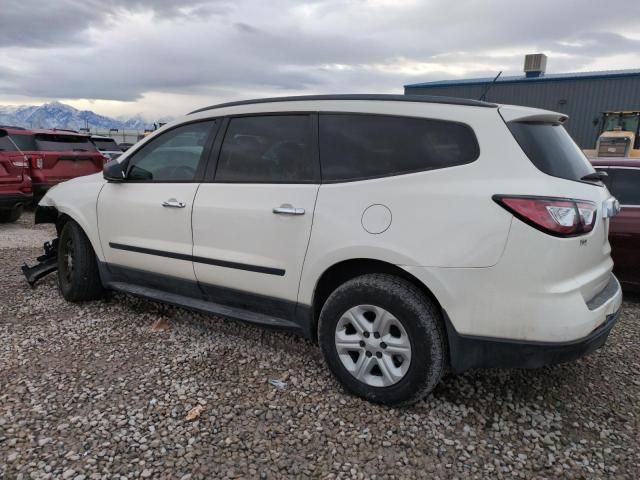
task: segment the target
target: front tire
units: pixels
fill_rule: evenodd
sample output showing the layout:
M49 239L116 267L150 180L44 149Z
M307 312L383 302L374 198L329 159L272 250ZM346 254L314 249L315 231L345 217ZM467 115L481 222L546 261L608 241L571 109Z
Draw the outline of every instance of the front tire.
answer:
M65 299L72 302L95 300L101 298L104 290L100 278L95 253L87 237L79 225L70 219L63 227L60 235L57 258L58 268L58 280L60 291Z
M318 336L321 350L328 367L341 384L351 392L370 401L390 405L404 405L413 403L423 398L438 384L445 370L446 362L445 336L443 331L441 315L437 307L426 295L405 279L387 274L368 274L353 279L340 286L329 296L320 313Z

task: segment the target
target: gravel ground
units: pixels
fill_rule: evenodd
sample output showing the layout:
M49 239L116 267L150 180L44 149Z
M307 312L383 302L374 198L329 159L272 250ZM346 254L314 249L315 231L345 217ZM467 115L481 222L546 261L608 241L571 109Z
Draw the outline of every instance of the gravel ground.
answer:
M551 478L638 478L640 471L640 347L640 299L626 299L622 317L604 349L573 364L533 371L478 371L446 378L431 396L411 408L392 409L374 405L344 393L324 369L318 349L307 341L282 333L173 308L117 294L98 302L71 305L60 298L52 275L30 291L19 270L23 259L33 259L40 251L32 245L48 237L49 227L31 227L32 214L25 215L17 227L0 226L0 287L3 293L0 308L0 478L218 478L227 477L276 478L284 476L334 478ZM280 389L268 381L284 381Z

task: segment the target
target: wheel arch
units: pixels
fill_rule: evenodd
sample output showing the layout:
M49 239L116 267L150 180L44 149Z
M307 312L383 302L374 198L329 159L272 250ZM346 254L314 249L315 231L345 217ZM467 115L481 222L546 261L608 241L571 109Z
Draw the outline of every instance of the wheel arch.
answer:
M83 219L81 215L74 214L74 212L64 208L59 209L57 206L49 205L38 205L36 208L34 222L36 224L54 224L57 236L60 236L62 229L67 222L72 220L81 228L89 240L99 260L103 262L102 249L98 238L94 238L94 233Z
M311 319L312 323L311 330L314 341L317 340L317 331L320 312L324 304L332 292L340 285L358 276L373 273L385 273L397 276L406 280L415 286L429 298L445 315L441 303L429 287L411 273L394 264L380 260L368 258L355 258L338 262L327 268L318 279L312 297Z

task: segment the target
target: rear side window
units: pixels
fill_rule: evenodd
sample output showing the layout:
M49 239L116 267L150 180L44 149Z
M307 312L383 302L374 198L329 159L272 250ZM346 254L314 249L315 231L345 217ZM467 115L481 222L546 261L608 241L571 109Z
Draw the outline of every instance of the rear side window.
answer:
M0 152L5 151L17 151L17 149L13 142L11 140L8 135L1 135L0 138Z
M309 183L316 180L316 156L312 154L312 138L311 117L307 115L266 115L251 117L237 117L231 119L224 138L215 177L216 181L225 182L256 183Z
M21 151L35 151L37 148L35 142L34 135L29 135L11 134L11 138Z
M527 156L538 169L549 175L570 180L578 181L586 175L594 171L584 154L571 138L562 125L558 124L543 123L509 122L508 128Z
M475 135L469 126L454 122L419 118L378 115L348 114L321 114L319 119L320 153L323 181L333 182L355 180L408 173L456 166L471 163L479 157L479 148Z
M610 179L610 191L619 201L621 205L640 205L640 169L630 169L624 168L618 169L614 168L610 168L608 172Z
M89 138L84 136L63 135L47 134L36 134L35 141L38 151L70 151L95 152L96 148L91 142Z

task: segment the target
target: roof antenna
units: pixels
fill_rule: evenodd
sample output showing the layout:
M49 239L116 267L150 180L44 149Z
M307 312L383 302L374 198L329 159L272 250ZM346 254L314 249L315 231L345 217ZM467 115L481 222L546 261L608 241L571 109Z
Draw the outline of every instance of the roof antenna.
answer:
M479 98L480 102L486 100L486 96L489 91L494 84L495 84L502 73L502 71L500 71L493 80L490 84L488 84L481 96Z

